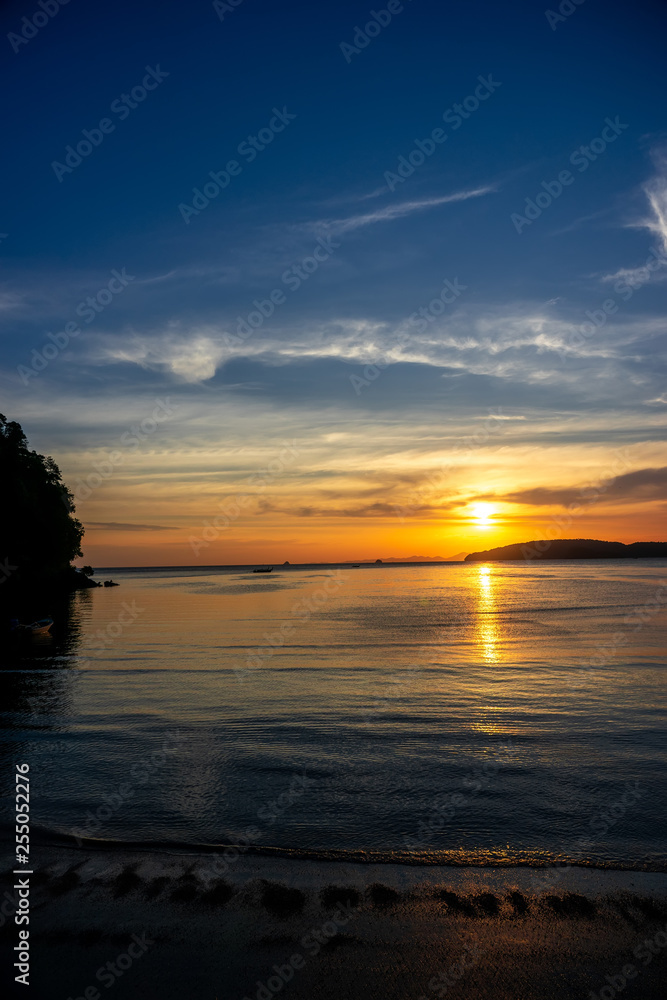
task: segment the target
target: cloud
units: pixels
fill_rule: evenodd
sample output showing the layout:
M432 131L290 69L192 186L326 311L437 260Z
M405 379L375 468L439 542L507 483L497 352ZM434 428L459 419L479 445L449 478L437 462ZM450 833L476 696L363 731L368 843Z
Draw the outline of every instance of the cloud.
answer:
M473 385L456 385L470 378L493 380L496 387L521 385L521 403L535 402L532 387L544 394L548 390L557 406L572 405L576 398L589 409L623 390L621 404L625 410L632 403L646 411L646 400L657 400L663 390L653 345L665 330L662 318L621 317L590 338L576 338L580 317L556 316L537 304L478 305L470 303L417 329L405 317L395 322L366 317L346 317L317 322L297 321L287 326L264 326L246 337L235 337L235 321L191 326L181 320L169 320L162 329L134 332L90 334L80 345L75 360L85 368L88 381L93 367L131 365L158 375L170 387L182 383L198 386L217 377L226 389L258 393L267 399L275 389L296 403L321 390L323 400L351 392L350 377L364 378L366 365L379 366L370 376L375 388L358 396L361 405L379 405L386 390L402 385L401 401L413 405L419 379L423 380L424 401L445 391L449 399L464 403L466 391L476 393ZM118 371L118 383L137 378L153 387L156 379ZM347 373L325 368L328 361L350 366ZM445 379L447 388L435 385L434 379Z
M86 522L85 526L87 530L135 531L156 531L171 530L169 526L136 524L132 523L108 522Z
M650 281L652 276L646 265L630 268L620 268L615 272L604 275L600 280L605 283L623 282L636 290ZM657 258L662 265L667 264L667 259ZM646 263L654 263L656 258L650 257ZM667 278L667 272L663 272L660 277Z
M643 184L643 191L648 203L651 214L630 225L634 228L647 229L657 237L657 242L643 266L621 268L614 272L603 276L601 280L606 283L622 281L636 289L649 282L654 276L663 281L667 279L667 218L667 146L652 151L652 159L656 169L655 174ZM662 264L662 271L655 273Z
M279 513L301 518L320 517L327 518L396 517L396 507L393 503L379 502L371 504L338 507L332 506L317 506L313 505L303 506L280 506L267 501L261 501L257 513L261 514L272 513Z
M667 258L660 249L656 247L646 260L644 265L631 268L620 268L615 272L602 276L601 281L607 283L614 283L619 281L630 287L635 291L652 280L663 281L667 280Z
M667 405L667 390L659 396L649 400L645 400L645 405L652 406Z
M502 497L494 497L505 502L538 506L567 506L572 503L580 503L586 499L590 500L592 495L591 491L597 491L605 501L620 502L632 501L645 502L667 499L667 467L643 469L621 475L611 479L598 481L595 485L588 484L579 488L571 487L557 488L535 487L508 494Z
M374 212L352 216L342 219L324 220L319 224L325 226L328 230L340 234L378 223L390 221L445 204L458 202L485 195L496 190L495 186L486 186L475 189L464 190L440 197L407 202L387 206Z
M654 151L652 156L656 169L655 175L643 187L652 212L652 217L646 220L644 225L657 236L661 244L663 251L667 252L667 148L663 147Z
M0 313L14 311L22 309L25 303L23 297L17 293L11 292L0 291Z
M167 363L173 373L184 378L188 382L204 381L213 377L224 354L224 347L219 343L208 337L201 336L193 340L175 347Z
M526 420L526 415L514 415L494 414L493 419L497 421L522 421ZM486 414L484 415L480 415L475 419L488 421L490 415Z
M552 232L552 236L564 235L577 230L593 220L598 219L610 213L611 209L609 206L589 214L584 215L577 218L567 225Z
M133 363L147 369L167 370L190 384L205 381L213 377L226 352L223 336L219 331L210 332L193 330L185 338L172 327L168 333L161 335L117 335L107 338L97 338L101 345L98 350L93 352L93 360L99 363Z

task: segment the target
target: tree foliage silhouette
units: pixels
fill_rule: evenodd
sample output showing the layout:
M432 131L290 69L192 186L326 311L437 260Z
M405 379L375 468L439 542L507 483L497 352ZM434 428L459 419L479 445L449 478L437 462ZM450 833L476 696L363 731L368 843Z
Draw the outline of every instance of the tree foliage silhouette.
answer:
M81 555L81 541L84 531L83 525L73 516L74 510L73 496L62 481L61 473L53 459L39 454L30 448L20 424L0 414L0 547L0 560L11 566L20 580L54 575L67 569L72 559Z

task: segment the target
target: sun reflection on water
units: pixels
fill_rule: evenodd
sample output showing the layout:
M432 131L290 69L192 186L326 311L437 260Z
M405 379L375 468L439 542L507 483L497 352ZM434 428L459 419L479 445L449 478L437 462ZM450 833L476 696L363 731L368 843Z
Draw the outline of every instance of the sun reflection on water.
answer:
M497 621L497 609L495 595L495 580L492 567L487 565L481 565L478 569L477 581L478 585L478 620L476 632L476 638L486 663L496 663L500 661L501 657L499 649L500 636Z

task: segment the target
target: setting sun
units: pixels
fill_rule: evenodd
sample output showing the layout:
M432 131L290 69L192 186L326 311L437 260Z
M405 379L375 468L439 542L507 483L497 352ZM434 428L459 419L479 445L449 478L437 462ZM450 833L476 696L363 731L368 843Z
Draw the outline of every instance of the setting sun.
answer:
M471 505L471 513L473 521L478 528L489 528L493 523L493 516L496 512L495 506L491 504L482 502Z

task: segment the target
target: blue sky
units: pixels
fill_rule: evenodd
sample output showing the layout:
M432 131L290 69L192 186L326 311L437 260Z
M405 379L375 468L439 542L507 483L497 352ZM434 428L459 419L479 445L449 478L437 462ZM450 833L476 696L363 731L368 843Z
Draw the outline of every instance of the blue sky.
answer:
M609 471L622 450L626 472L654 469L653 485L595 508L597 536L634 538L643 503L655 536L664 512L664 305L667 282L667 141L664 105L665 4L566 3L558 21L536 3L445 5L410 0L384 15L387 5L240 2L236 4L116 3L112 10L71 0L36 30L25 23L41 10L37 3L6 3L2 16L5 155L1 229L2 412L22 423L34 446L55 456L68 480L83 482L159 397L174 400L174 415L160 425L80 504L92 558L139 562L159 544L173 562L193 562L189 538L217 505L291 440L299 440L299 456L206 552L204 561L240 561L259 537L266 546L318 554L317 532L357 541L371 531L395 552L441 554L472 546L475 523L454 514L482 496L497 500L499 538L510 540L554 515L508 499L519 490L574 488ZM197 215L182 210L231 160L236 174ZM461 460L461 445L494 411L505 426ZM64 172L66 152L105 119L98 145ZM36 356L69 322L80 330L38 372ZM417 503L413 495L445 465L448 481ZM413 500L412 536L390 511ZM253 332L238 336L239 322L269 301ZM89 324L77 309L91 295L100 307ZM376 20L359 52L352 52L356 30ZM412 155L415 166L399 183L396 169ZM539 195L530 224L514 222ZM267 144L250 154L247 137L260 134ZM461 292L440 300L446 278ZM603 323L580 332L591 313Z

